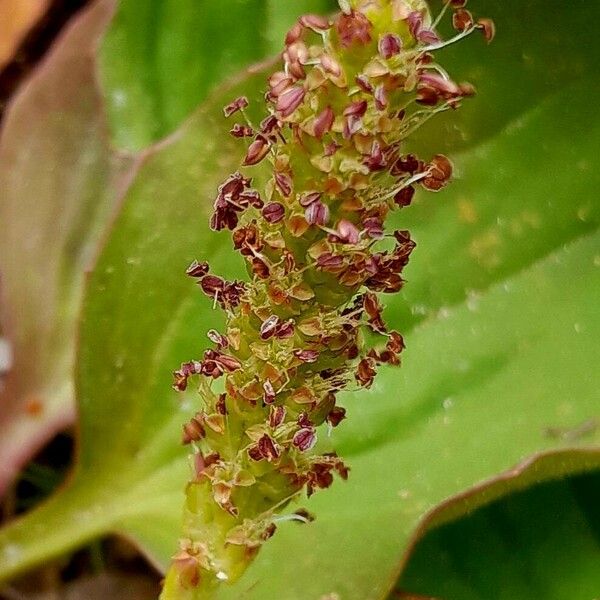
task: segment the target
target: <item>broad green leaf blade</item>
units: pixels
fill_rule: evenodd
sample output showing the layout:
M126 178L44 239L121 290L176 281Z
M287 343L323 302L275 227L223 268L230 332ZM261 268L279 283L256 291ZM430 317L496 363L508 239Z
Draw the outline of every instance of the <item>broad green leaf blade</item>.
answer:
M388 317L402 329L459 302L476 300L477 294L492 283L518 272L537 258L543 257L548 251L597 228L600 220L600 205L595 199L600 180L600 175L594 166L594 157L600 150L600 123L587 97L589 90L600 90L596 84L577 83L550 98L510 125L492 140L468 152L453 156L457 178L448 189L436 196L424 195L417 205L397 216L396 224L411 231L419 245L405 272L408 282L401 296L392 296L387 302Z
M587 600L597 597L600 590L600 540L594 534L592 523L580 504L582 499L572 481L538 486L485 508L462 520L429 533L418 545L408 565L400 587L407 590L448 600L529 600L533 598L548 600ZM599 504L600 479L598 475L584 477L577 483L587 485L589 492L584 500Z
M333 0L306 0L290 2L274 0L150 0L143 2L136 0L122 0L117 15L107 33L100 51L101 77L106 96L114 139L117 146L137 150L157 141L173 131L223 79L232 75L243 67L280 51L283 35L298 15L307 12L325 12L333 8Z
M583 0L572 0L568 3L557 0L502 0L475 0L467 7L477 16L491 17L495 21L497 34L491 45L487 47L480 36L473 36L442 51L439 56L442 63L456 78L474 83L478 91L478 96L459 110L441 117L440 123L430 122L420 134L418 145L434 152L451 151L481 143L499 132L509 123L518 121L518 117L535 107L547 97L577 81L591 82L598 78L600 67L600 49L596 25L600 12L600 5ZM440 9L441 1L430 1L433 10ZM452 34L448 26L447 33Z
M21 466L56 430L69 424L74 419L74 407L72 375L76 316L81 302L84 270L90 266L105 224L114 207L131 162L129 157L115 154L109 147L101 96L96 84L93 67L93 50L112 13L113 2L99 3L68 27L48 56L11 102L5 115L0 143L0 269L2 280L2 328L9 338L14 358L5 389L0 391L0 494Z

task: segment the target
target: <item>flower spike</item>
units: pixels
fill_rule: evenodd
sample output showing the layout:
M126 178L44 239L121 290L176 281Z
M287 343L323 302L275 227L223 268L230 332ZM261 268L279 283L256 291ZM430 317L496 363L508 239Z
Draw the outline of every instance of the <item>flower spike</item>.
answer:
M287 33L281 68L267 79L266 116L257 128L249 122L232 124L231 133L240 142L240 170L230 175L218 189L210 225L215 231L230 229L234 247L247 263L248 281L228 281L210 272L208 263L194 261L187 270L205 295L226 314L226 329L207 333L213 345L200 359L184 363L174 373L174 388L183 391L196 381L202 401L198 411L183 427L182 441L192 447L192 475L186 489L183 535L165 582L162 599L206 598L221 585L237 580L264 543L275 533L277 524L292 519L309 522L306 511L280 516L292 501L330 486L336 477L347 479L350 470L334 452L323 452L323 427L343 426L347 411L337 403L340 390L371 387L381 365L398 365L405 345L401 334L387 330L378 293L396 293L404 286L403 271L415 246L408 231L386 232L385 223L390 212L410 205L417 189L437 192L446 186L452 177L452 162L440 153L423 161L407 151L406 139L438 112L456 108L475 91L469 84L453 82L431 53L478 30L490 42L495 32L490 19L476 19L464 8L465 0L446 0L438 19L432 19L424 0L340 0L341 11L332 20L312 14L300 18ZM444 42L435 25L449 11L456 35ZM242 96L224 107L225 117L244 114L249 100ZM254 188L252 174L260 171L264 185ZM380 343L366 343L379 335Z

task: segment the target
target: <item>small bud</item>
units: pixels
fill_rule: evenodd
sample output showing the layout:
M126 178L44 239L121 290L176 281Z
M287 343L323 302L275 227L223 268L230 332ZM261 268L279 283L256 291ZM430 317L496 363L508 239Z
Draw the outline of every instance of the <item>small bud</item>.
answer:
M352 10L349 14L342 13L338 18L336 24L336 29L341 43L344 48L348 48L353 45L365 45L371 42L371 36L372 24L362 12Z

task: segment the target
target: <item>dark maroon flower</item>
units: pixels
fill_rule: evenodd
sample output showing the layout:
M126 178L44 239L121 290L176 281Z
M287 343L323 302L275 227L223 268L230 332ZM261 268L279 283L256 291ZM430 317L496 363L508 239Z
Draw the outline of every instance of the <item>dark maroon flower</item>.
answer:
M202 277L207 274L209 270L209 266L207 262L198 263L195 259L186 270L186 274L191 277L197 278Z
M334 407L328 414L326 419L329 424L333 427L337 427L346 417L346 410L341 407Z
M215 297L223 291L225 285L225 281L221 278L217 276L213 275L206 275L200 282L200 286L205 294L210 297Z
M385 110L388 105L388 100L387 93L382 83L376 87L374 95L375 103L377 109L381 111Z
M378 141L374 141L370 155L364 159L364 164L368 166L370 171L373 172L380 171L386 168L387 162L384 154Z
M345 116L352 116L361 117L365 115L368 105L367 100L361 100L359 101L355 101L351 103L344 109L343 114Z
M371 386L374 380L376 373L372 359L368 358L363 358L359 363L355 375L357 382L362 386L367 388Z
M221 350L225 349L229 346L229 342L226 337L215 330L212 329L207 332L207 336L212 342L216 344L218 349Z
M269 116L262 120L260 124L260 131L266 135L272 134L280 129L280 123L274 114Z
M407 22L409 26L409 30L411 35L416 39L423 26L423 14L419 11L412 11L407 17Z
M434 156L428 168L428 175L421 182L425 188L431 191L437 191L444 187L448 182L452 174L452 164L446 156L439 154Z
M190 361L181 365L179 369L173 372L174 382L172 387L177 391L184 391L187 389L188 379L190 376L201 373L202 367L201 363L197 361Z
M225 106L223 110L225 117L228 117L237 112L246 108L249 104L248 100L245 96L241 96L233 101L229 105Z
M401 207L404 207L410 205L414 196L415 190L413 186L408 186L403 188L395 194L394 199L395 204Z
M314 426L307 413L305 412L301 412L298 417L297 420L297 424L302 428L310 428Z
M440 42L440 38L432 29L423 28L418 32L417 37L418 41L428 45L436 44L436 43Z
M280 222L284 218L285 214L285 210L284 206L280 203L276 202L272 202L266 205L265 205L262 211L262 215L268 223L274 224Z
M297 41L301 38L303 31L303 26L298 20L287 33L285 37L285 41L286 47Z
M343 257L339 255L335 255L331 253L324 253L318 257L316 262L317 266L325 270L334 270L338 269L344 265Z
M297 431L293 437L293 443L300 451L304 452L309 450L314 447L317 441L315 430L312 428L303 428Z
M402 42L399 36L389 33L382 36L379 41L378 48L379 53L384 59L388 59L396 55L401 51L402 47Z
M279 322L276 328L275 332L275 336L279 339L287 339L293 336L295 331L294 320L290 319L284 322Z
M218 354L215 360L221 365L222 365L225 371L232 372L240 369L242 365L240 361L236 358L230 355L222 354Z
M383 223L379 217L375 216L366 218L363 222L363 226L368 235L373 239L383 239L384 233L384 228Z
M269 94L272 99L276 99L287 90L288 90L293 83L293 79L283 72L281 71L273 74L269 79Z
M251 447L248 452L252 459L258 461L265 459L270 462L280 457L280 450L271 437L266 434L264 434L258 441L255 446Z
M389 338L386 344L386 348L393 353L398 354L402 352L406 348L402 335L396 331L390 331Z
M320 199L322 196L322 192L310 192L306 193L299 197L299 202L301 206L306 207Z

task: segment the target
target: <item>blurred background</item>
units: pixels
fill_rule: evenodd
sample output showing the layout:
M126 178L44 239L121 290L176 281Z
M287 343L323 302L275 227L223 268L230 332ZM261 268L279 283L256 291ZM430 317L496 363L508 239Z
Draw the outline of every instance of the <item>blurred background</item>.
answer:
M394 225L411 230L418 243L402 295L387 302L386 319L407 336L408 348L401 371L387 371L364 397L346 395L349 418L331 440L353 468L351 480L313 498L307 506L319 517L313 525L283 527L239 585L221 597L263 600L531 600L594 600L600 598L600 387L599 383L600 291L599 183L600 117L596 109L600 48L596 26L600 5L586 0L470 0L472 12L495 19L499 36L489 47L479 37L445 49L438 58L457 79L474 82L479 95L459 110L428 124L411 147L426 156L447 152L456 165L456 182L434 198L424 196L396 217ZM201 352L216 317L182 273L193 258L208 259L218 273L240 274L225 237L208 232L207 219L217 185L239 161L240 151L227 136L220 108L242 91L252 99L257 114L268 71L254 65L278 52L286 31L302 12L334 12L335 1L317 0L0 0L0 599L156 598L163 567L175 550L186 465L178 431L197 400L176 398L170 389L170 371Z

